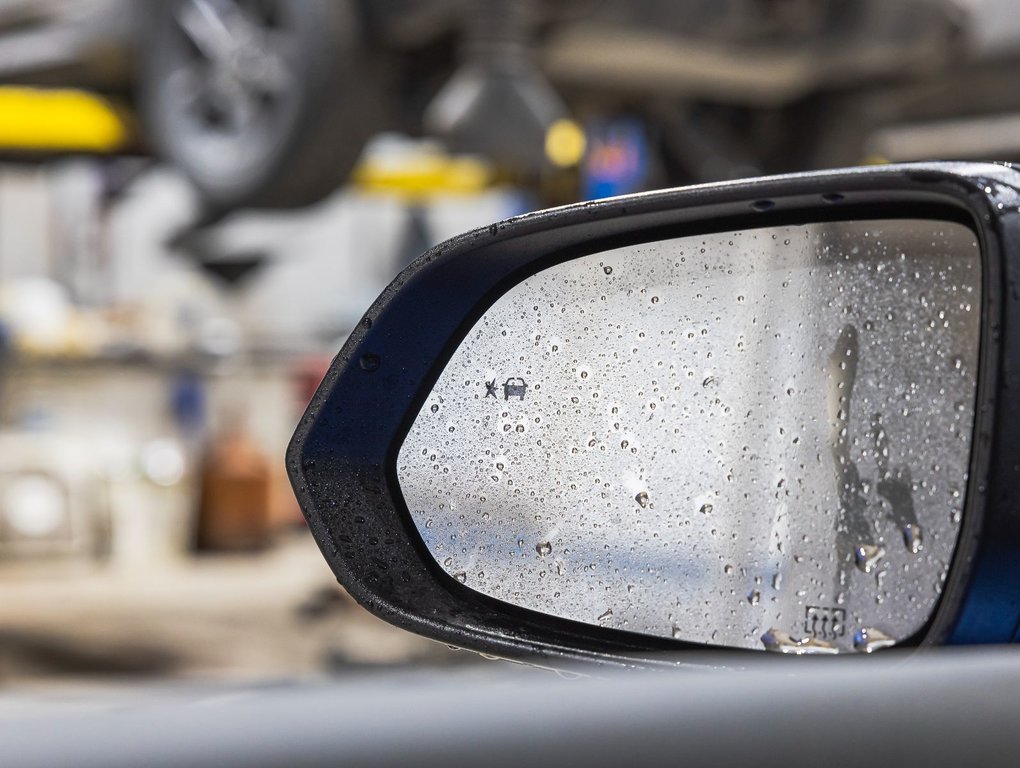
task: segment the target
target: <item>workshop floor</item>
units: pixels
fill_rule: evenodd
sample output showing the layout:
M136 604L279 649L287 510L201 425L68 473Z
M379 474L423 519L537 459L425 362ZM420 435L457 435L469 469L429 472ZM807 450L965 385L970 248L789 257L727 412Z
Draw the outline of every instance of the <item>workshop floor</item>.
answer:
M0 568L0 685L5 688L121 682L132 679L166 679L261 680L345 673L367 667L471 663L479 658L389 626L361 609L339 588L306 530L293 532L273 550L253 555L216 555L167 564L145 571L108 568L3 564Z

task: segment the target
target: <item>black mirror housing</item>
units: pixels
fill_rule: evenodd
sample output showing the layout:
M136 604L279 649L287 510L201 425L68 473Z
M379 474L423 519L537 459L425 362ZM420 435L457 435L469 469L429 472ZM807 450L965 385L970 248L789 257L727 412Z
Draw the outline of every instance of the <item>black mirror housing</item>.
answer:
M312 533L342 586L361 604L384 620L439 641L494 655L556 665L584 659L619 665L674 664L668 653L704 646L575 622L512 606L466 587L438 567L412 523L396 477L397 453L431 388L472 325L503 293L541 270L586 255L626 245L676 237L773 226L860 219L925 218L963 223L974 231L982 253L981 336L973 438L962 525L942 595L925 629L901 645L1004 643L1016 640L1020 617L1020 447L1020 321L1020 174L1007 165L935 163L865 168L774 177L625 196L525 215L462 235L431 249L403 271L375 302L337 356L297 428L286 458L289 475ZM507 396L523 397L522 382L506 381Z

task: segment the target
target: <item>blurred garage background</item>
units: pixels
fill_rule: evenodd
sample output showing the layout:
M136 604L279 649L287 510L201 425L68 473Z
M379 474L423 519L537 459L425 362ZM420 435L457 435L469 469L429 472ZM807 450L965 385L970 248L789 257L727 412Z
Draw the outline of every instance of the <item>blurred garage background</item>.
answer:
M929 159L1020 160L1020 13L1006 0L0 0L0 686L61 686L158 677L257 679L343 673L369 666L461 663L476 659L378 623L340 592L307 533L284 475L283 452L301 411L348 331L387 282L422 250L458 232L539 207L665 186L833 166Z

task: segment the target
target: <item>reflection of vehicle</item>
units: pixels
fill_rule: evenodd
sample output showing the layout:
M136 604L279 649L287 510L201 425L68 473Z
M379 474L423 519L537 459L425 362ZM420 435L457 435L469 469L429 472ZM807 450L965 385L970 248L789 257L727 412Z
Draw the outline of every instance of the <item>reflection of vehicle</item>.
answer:
M998 156L1017 157L1020 149L1002 124L1019 105L1013 96L1020 32L1007 4L991 0L963 5L948 0L782 3L635 0L569 3L447 0L171 0L5 1L0 4L0 82L85 87L124 103L140 118L133 149L151 148L185 171L215 209L239 205L288 206L318 200L347 176L367 136L383 128L436 132L458 149L481 152L529 177L544 164L543 133L566 113L586 122L593 117L631 114L640 117L661 160L659 176L674 181L715 179L748 173L846 164L869 154L895 160L928 156L979 157L993 146ZM575 153L551 154L569 163Z

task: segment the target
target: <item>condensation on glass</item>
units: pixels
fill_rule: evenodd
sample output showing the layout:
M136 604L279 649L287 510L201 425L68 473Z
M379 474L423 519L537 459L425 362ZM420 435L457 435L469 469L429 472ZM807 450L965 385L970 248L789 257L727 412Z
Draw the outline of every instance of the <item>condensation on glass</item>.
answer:
M880 220L783 227L666 240L589 255L544 270L511 289L480 318L455 352L409 431L398 456L398 480L412 518L430 553L447 573L474 590L514 605L594 625L700 643L800 653L876 650L909 637L923 627L937 603L960 530L971 445L980 322L980 252L972 231L956 223L920 220Z

